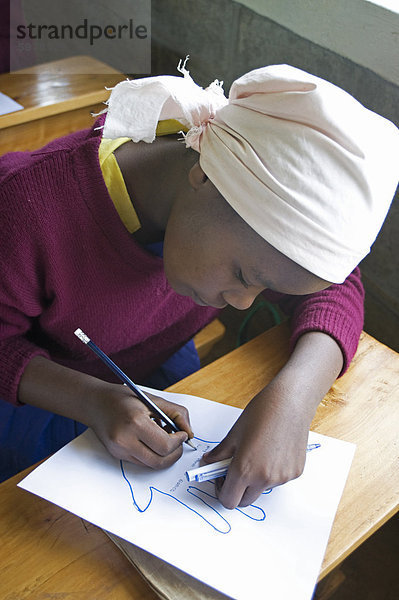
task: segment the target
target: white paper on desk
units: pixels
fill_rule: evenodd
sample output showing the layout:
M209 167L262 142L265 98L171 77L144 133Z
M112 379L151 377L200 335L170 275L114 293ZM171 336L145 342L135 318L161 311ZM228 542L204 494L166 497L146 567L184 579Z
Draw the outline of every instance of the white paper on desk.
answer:
M204 451L216 444L197 441L197 452L185 445L182 459L164 471L152 471L123 461L124 479L120 462L109 455L90 429L63 448L26 477L19 485L108 531L135 544L233 598L243 600L266 597L275 600L310 600L317 580L332 524L349 471L355 448L352 444L310 432L309 443L319 442L321 447L308 453L304 473L300 478L272 490L246 509L229 511L212 498L214 488L212 483L188 484L184 473L197 465ZM153 391L159 395L188 407L195 436L215 443L223 438L240 414L239 409L191 396Z
M3 115L21 110L24 108L23 106L18 103L8 96L1 92L0 93L0 116Z

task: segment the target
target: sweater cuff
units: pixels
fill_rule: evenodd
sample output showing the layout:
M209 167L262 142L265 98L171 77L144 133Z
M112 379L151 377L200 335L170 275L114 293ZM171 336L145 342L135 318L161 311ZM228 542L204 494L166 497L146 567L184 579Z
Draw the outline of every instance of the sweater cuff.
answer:
M49 354L43 349L21 338L12 338L1 343L0 362L0 398L13 404L19 406L24 405L18 399L18 393L19 383L23 373L28 363L36 356L42 356L46 358L50 358Z
M300 336L308 332L317 331L327 334L335 340L340 347L343 357L343 367L338 377L340 377L346 372L357 349L359 338L361 333L356 326L356 321L351 313L338 312L335 306L315 306L308 307L301 313L297 315L292 325L290 341L290 351L292 352Z

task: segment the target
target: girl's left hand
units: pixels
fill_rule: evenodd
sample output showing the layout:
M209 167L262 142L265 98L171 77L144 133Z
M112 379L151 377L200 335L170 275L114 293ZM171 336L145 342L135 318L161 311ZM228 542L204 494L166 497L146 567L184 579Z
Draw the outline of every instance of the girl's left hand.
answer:
M318 331L312 331L302 335L297 342L294 350L286 364L271 382L250 402L223 441L210 452L204 455L203 462L208 463L233 457L225 479L221 478L217 480L217 489L220 502L228 509L250 505L265 490L285 483L300 476L304 469L309 429L318 405L328 391L342 369L343 357L340 347L331 336Z
M217 480L217 489L219 500L226 508L233 509L239 506L246 506L254 502L263 491L287 482L300 476L304 467L309 429L312 417L296 397L290 395L286 396L286 390L275 380L250 402L223 441L211 451L203 456L203 460L205 464L233 457L225 479L221 478Z

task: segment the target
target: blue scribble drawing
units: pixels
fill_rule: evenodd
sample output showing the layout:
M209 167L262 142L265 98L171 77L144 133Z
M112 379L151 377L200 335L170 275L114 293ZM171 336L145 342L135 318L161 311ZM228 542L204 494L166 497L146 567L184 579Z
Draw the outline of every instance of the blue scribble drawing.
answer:
M321 447L321 444L319 443L311 443L313 444L308 444L307 447L306 452L308 453L312 451Z
M186 489L187 494L192 496L201 502L213 512L209 515L205 516L197 509L192 507L187 503L170 493L150 485L148 489L150 494L148 502L143 506L139 506L134 493L133 487L127 476L121 459L120 464L121 473L129 488L132 501L134 506L138 512L143 513L149 509L153 501L155 492L170 498L199 517L218 533L225 534L231 532L231 525L227 519L220 513L222 509L218 510L211 504L212 500L217 502L217 497L214 491L214 484L208 482L206 488L189 485ZM253 504L247 507L234 509L253 521L264 521L266 518L266 512L259 506ZM321 446L320 444L310 444L307 448L307 453ZM215 442L195 437L196 440L207 444L217 444L220 442ZM264 491L262 495L266 495L272 493L272 488ZM211 514L215 519L215 524L210 520Z
M213 501L218 502L216 494L214 492L214 484L209 482L207 486L208 492L203 486L199 487L190 485L186 488L186 492L201 502L213 512L209 515L205 516L198 510L170 493L153 486L149 486L150 497L146 505L140 507L135 497L133 487L128 478L125 471L122 459L120 465L122 475L129 487L130 492L134 507L141 513L146 512L150 507L153 501L155 492L168 497L175 501L182 506L197 515L218 533L226 534L231 531L231 525L221 513L222 509L218 510L210 503ZM260 506L253 505L243 508L236 508L236 510L248 518L255 521L264 521L266 517L266 513ZM212 445L218 444L218 441L210 441L195 437L197 441ZM214 524L210 519L211 515L216 518ZM269 494L271 489L263 493Z
M212 444L216 445L220 443L221 442L215 441L211 441L200 438L196 436L194 436L194 439L200 442L206 443L208 444Z
M219 525L214 525L211 520L202 515L199 511L193 508L175 496L169 493L159 489L153 486L149 486L150 496L148 503L143 507L139 506L135 498L133 488L125 473L123 466L123 462L121 459L120 463L122 475L129 487L133 504L140 513L146 512L150 507L154 498L154 491L175 501L185 508L191 511L203 520L216 531L223 534L229 533L231 529L230 523L208 502L196 494L193 490L195 490L200 493L203 493L208 495L216 500L216 496L207 493L200 489L193 486L188 486L187 492L200 500L213 511L216 520L220 521ZM265 518L265 513L263 513L263 518Z
M217 497L214 493L214 484L208 483L208 489L213 491L207 491L202 487L190 485L186 488L186 492L201 502L211 510L219 523L219 525L212 523L209 516L205 517L199 510L193 508L172 494L159 489L151 485L149 487L150 497L146 505L139 507L134 494L133 487L126 475L122 459L120 465L122 476L129 487L130 493L134 507L141 513L146 512L150 507L154 498L155 491L163 496L167 496L185 508L192 512L218 533L227 534L232 530L229 521L209 502L213 500L217 501ZM264 521L266 518L266 514L262 507L251 504L243 508L236 508L234 509L253 521ZM308 444L306 452L310 452L320 447L320 444ZM206 444L217 444L220 442L214 442L200 438L195 436L195 439ZM262 496L269 494L274 490L271 488L262 492Z

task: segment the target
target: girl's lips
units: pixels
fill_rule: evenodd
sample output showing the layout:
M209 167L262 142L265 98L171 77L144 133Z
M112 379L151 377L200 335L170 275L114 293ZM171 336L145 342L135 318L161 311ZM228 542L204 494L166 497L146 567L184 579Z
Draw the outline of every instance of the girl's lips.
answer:
M208 306L210 305L206 302L193 290L192 293L192 298L196 304L203 306Z
M194 291L193 290L192 297L193 299L198 305L203 306L210 307L218 309L221 309L227 306L227 302L222 305L214 305L209 303L205 301Z

